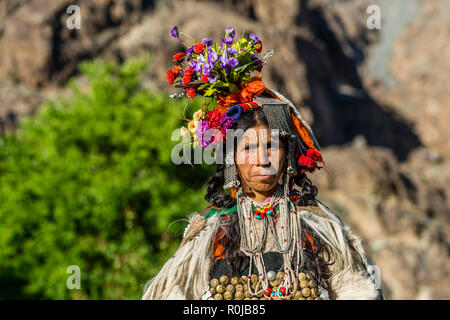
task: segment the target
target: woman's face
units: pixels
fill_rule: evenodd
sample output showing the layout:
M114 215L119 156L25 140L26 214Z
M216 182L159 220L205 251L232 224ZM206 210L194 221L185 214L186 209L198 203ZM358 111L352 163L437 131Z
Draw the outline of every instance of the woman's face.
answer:
M239 173L242 182L249 187L254 195L249 194L249 196L260 202L272 194L284 169L285 155L281 142L277 137L271 137L269 128L263 124L258 124L246 130L243 136L238 142L235 155L235 159Z

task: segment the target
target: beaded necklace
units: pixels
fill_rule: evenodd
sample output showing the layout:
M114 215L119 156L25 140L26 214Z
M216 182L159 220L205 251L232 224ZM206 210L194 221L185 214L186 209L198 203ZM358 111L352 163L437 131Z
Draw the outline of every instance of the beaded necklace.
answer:
M259 295L266 291L269 286L269 284L262 252L264 248L267 236L267 231L270 230L273 234L277 250L283 255L284 270L285 276L278 289L277 295L279 295L297 291L297 284L295 280L299 272L303 259L300 240L301 226L295 207L290 198L288 176L286 175L282 186L278 185L268 204L261 204L251 199L245 194L241 187L236 194L238 215L241 238L241 250L250 256L250 263L248 281L248 289L252 295ZM273 205L278 202L278 213L281 226L280 237L275 227ZM250 282L253 263L259 274L257 283L253 291ZM262 220L263 225L261 237L259 236L255 225L255 219ZM294 257L294 253L296 253L297 259L296 267L294 272L291 263ZM263 211L265 206L267 214L255 214ZM253 212L253 207L258 208ZM273 212L269 214L269 209Z

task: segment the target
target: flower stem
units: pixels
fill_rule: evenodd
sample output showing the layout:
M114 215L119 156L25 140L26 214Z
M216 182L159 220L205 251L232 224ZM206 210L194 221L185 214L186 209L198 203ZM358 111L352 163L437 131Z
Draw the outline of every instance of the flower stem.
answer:
M178 33L184 35L188 37L192 40L194 44L196 43L195 39L191 37L191 36L183 32L180 32Z
M189 48L189 46L184 43L179 37L178 39L182 45L186 47L187 48Z

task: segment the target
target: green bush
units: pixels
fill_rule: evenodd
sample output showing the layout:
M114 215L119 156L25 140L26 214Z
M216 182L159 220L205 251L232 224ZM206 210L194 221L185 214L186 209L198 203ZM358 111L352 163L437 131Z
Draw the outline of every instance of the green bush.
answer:
M170 99L164 94L149 93L140 86L139 76L148 64L144 61L135 60L122 64L93 62L81 64L81 71L89 80L89 89L83 90L70 81L73 97L68 100L61 99L43 104L38 114L23 121L17 135L7 134L0 139L0 298L6 299L23 298L48 299L140 299L145 282L154 275L176 248L186 225L186 214L203 209L207 204L203 198L205 181L211 172L210 168L171 164L171 148L177 143L170 140L171 132L181 125L182 110L186 102ZM68 290L66 284L69 275L66 271L69 265L78 265L81 271L81 289Z

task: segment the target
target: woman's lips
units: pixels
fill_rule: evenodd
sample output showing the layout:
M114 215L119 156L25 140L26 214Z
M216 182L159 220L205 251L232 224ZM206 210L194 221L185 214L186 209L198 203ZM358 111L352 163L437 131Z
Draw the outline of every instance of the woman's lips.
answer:
M252 178L257 179L263 180L266 179L273 177L273 175L269 174L259 174L257 175L253 175Z

